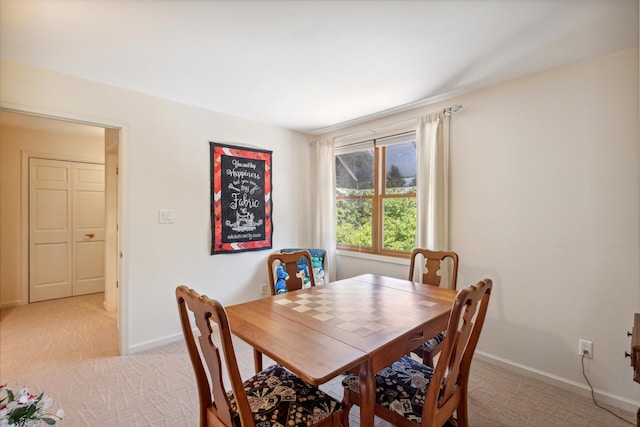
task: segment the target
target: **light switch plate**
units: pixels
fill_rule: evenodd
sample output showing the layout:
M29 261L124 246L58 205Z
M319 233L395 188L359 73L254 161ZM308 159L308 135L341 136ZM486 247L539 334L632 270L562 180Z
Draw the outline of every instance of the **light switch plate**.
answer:
M162 224L169 224L174 223L175 217L175 212L172 210L161 210L163 209L159 210L159 223Z

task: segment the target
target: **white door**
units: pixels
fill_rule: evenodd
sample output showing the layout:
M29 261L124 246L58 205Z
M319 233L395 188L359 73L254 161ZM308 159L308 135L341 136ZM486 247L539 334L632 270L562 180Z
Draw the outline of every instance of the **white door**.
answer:
M71 295L73 282L72 267L72 200L71 186L72 182L71 164L67 162L39 159L30 159L29 176L29 228L30 232L29 263L30 302L66 297Z
M30 215L30 302L80 295L104 291L104 166L100 165L40 159L30 159Z
M74 269L73 296L104 292L105 278L105 189L105 180L104 165L79 163L73 163L72 167L73 175L73 239Z

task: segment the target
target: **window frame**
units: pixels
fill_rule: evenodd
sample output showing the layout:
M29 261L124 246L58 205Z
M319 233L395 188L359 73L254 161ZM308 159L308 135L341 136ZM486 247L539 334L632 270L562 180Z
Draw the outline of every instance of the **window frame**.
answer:
M369 195L341 195L335 194L335 200L336 208L339 200L371 200L372 242L371 248L345 244L336 241L336 249L352 252L392 257L409 259L411 254L411 250L406 251L384 248L384 201L389 199L406 198L411 198L415 200L417 196L415 191L408 193L386 194L386 182L387 144L377 145L377 142L386 138L378 138L361 141L350 145L364 144L373 141L373 166L374 173L373 184L373 194ZM391 137L411 136L415 139L416 134L415 130L410 132L404 132ZM336 152L335 156L336 158L340 155Z

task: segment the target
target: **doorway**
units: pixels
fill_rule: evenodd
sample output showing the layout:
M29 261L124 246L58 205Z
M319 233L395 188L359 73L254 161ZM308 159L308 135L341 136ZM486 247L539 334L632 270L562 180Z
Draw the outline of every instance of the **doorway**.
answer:
M86 280L88 293L95 291L96 282L104 282L104 300L99 308L105 309L117 318L118 351L122 354L126 353L125 329L122 325L125 305L120 302L118 284L120 277L120 241L118 227L118 188L121 184L118 174L119 154L122 129L118 128L41 116L36 116L15 111L0 110L0 125L3 129L2 153L3 168L4 191L0 205L3 210L2 247L2 265L0 269L2 280L2 307L29 303L30 250L29 245L29 159L48 158L59 149L60 137L47 141L48 133L61 135L76 132L72 128L89 129L99 133L99 146L91 149L101 151L102 156L98 161L94 154L89 154L83 139L75 134L76 150L66 149L54 156L57 160L74 163L104 163L105 196L102 211L106 226L102 232L83 230L81 235L94 233L94 242L101 232L103 243L91 245L90 251L104 253L103 279L92 280L100 276L89 269L79 272ZM29 141L15 141L8 137L16 134L7 130L18 128L30 133ZM9 169L14 169L8 180ZM11 215L6 215L7 210L12 210ZM7 224L7 218L12 220L12 224ZM8 148L11 144L20 146ZM15 193L8 198L8 192Z

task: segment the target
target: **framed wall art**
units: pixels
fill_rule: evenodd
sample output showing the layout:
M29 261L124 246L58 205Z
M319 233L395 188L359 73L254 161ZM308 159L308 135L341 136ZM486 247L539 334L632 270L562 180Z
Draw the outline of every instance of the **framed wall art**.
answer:
M272 236L273 226L271 218L272 209L271 190L271 151L210 142L211 182L211 211L212 239L211 254L230 253L268 249L272 248Z

